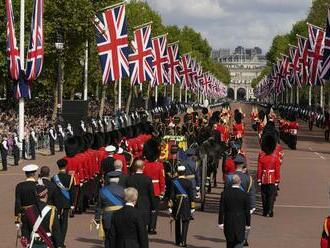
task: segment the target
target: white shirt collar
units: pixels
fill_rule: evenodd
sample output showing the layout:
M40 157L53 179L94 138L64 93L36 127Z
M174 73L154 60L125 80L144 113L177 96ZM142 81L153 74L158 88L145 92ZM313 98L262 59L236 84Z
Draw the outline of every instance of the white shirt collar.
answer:
M238 185L232 185L232 188L238 188L239 190L240 186Z
M135 207L133 203L128 202L124 205L128 206Z

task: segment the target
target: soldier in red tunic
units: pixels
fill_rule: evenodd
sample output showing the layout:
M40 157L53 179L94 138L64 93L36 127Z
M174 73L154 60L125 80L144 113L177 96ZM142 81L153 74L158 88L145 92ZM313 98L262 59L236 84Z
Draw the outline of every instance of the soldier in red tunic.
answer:
M234 117L235 123L233 125L233 136L242 143L242 139L244 135L244 124L242 122L242 113L238 112L237 112Z
M325 220L323 225L323 229L321 238L320 247L323 248L330 248L330 238L329 234L330 228L330 216L328 216Z
M258 162L257 179L258 183L261 187L261 191L263 210L263 217L269 215L269 217L273 217L274 214L273 209L274 204L277 192L277 188L279 184L280 180L280 159L275 149L276 147L276 138L274 134L266 133L262 138L261 149L263 150L259 154Z
M162 199L165 193L165 175L163 163L164 162L158 161L160 154L160 146L159 142L155 139L150 139L144 144L143 155L145 159L144 164L145 164L144 168L143 173L151 178L152 180L154 191L154 195L155 211L151 212L150 221L148 226L148 230L149 234L156 234L157 217L159 205L160 200Z

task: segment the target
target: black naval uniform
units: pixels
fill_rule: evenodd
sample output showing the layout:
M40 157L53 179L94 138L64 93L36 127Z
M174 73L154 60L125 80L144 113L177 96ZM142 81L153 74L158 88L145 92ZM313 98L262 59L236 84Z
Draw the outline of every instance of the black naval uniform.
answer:
M22 225L21 229L21 233L23 237L29 237L30 233L28 229L27 222L27 220L24 214L25 209L29 208L30 207L35 204L37 200L36 195L36 188L37 182L33 179L28 179L25 181L17 184L15 191L15 223L18 224L21 220Z
M59 146L59 150L61 153L64 149L64 140L65 134L61 125L59 125L58 128L58 132Z
M33 130L31 130L29 137L29 141L30 151L31 159L34 160L36 159L36 144L37 140L35 135L35 131Z
M13 149L12 149L14 160L14 165L17 166L18 166L18 165L20 158L20 152L18 144L19 143L18 138L16 135L13 139Z
M48 191L48 199L47 204L52 206L56 206L57 205L58 193L59 193L57 188L56 184L47 178L41 178L37 181L42 180L42 184L45 185Z
M8 141L5 139L1 142L0 147L1 156L2 164L2 170L5 171L7 170L7 164L8 148Z
M55 248L62 247L62 240L60 228L59 223L57 216L57 209L53 206L54 207L48 206L52 209L45 215L38 229L39 230L43 230L47 235L51 241L51 242ZM27 229L30 235L32 233L34 225L36 221L32 221L31 218L35 219L40 215L43 210L47 205L47 204L38 200L38 203L26 210L27 220L28 218L27 225ZM42 238L37 234L36 236L35 234L32 248L38 247L39 248L46 248L48 247ZM28 239L32 241L32 238L29 234Z
M193 192L193 186L191 181L181 176L178 178L173 180L171 190L171 198L173 205L173 210L172 214L175 221L175 243L178 245L186 246L187 235L190 219L191 221L191 211L194 197Z
M153 184L151 178L141 173L136 173L136 174L128 177L126 181L126 187L132 187L138 190L138 197L136 207L142 211L143 213L143 219L145 222L145 226L147 226L150 222L150 218L151 212L155 210L154 195Z
M56 206L58 210L59 220L63 243L64 245L68 226L68 220L70 208L74 205L74 189L73 185L74 181L74 177L73 176L68 174L64 171L60 171L57 175L61 185L57 182L55 176L52 177L52 182L56 184L57 188L57 195Z
M149 248L148 241L148 237L147 232L145 226L145 222L143 219L143 213L138 209L134 208L134 206L127 203L123 208L119 210L114 213L111 221L110 236L110 248Z
M125 193L124 192L124 188L116 183L112 182L102 188L99 193L99 197L95 213L95 219L98 224L102 221L103 228L105 233L105 248L110 248L110 232L111 220L113 215L115 211L121 209L124 204Z

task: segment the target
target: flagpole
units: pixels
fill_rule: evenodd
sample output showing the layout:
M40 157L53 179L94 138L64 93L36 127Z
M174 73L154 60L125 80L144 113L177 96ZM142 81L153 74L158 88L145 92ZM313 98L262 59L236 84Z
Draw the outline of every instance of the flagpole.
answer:
M174 102L174 88L175 88L173 83L172 86L172 102Z
M179 102L182 103L182 85L180 86L179 95L180 93L179 98Z
M296 97L296 104L299 105L299 86L297 86Z
M309 89L309 106L313 105L312 104L311 98L312 94L312 87L310 84Z
M322 109L323 111L324 105L324 96L323 95L324 87L322 84L320 87L320 106Z
M21 70L24 71L24 47L25 33L24 29L25 23L25 0L21 0L20 3L20 54ZM24 138L24 106L24 97L21 97L19 100L19 136L20 142L22 142Z
M89 44L87 39L86 41L85 48L85 57L84 74L84 101L87 101L88 97L88 56L89 56L88 52L88 48Z
M155 89L155 101L157 107L158 99L158 87L156 84Z
M293 104L293 89L291 86L290 93L290 104Z
M119 78L118 87L118 110L120 111L122 107L122 100L121 102L122 98L121 100L122 94L122 80L123 79Z
M187 88L185 88L185 103L187 103L188 97L187 92Z
M167 85L165 85L164 88L164 97L168 96L167 95Z

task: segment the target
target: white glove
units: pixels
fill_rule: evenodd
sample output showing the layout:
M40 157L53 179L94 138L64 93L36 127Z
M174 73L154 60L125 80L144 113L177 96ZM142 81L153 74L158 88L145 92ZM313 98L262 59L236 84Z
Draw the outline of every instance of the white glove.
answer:
M192 215L195 211L195 209L191 209L191 213Z
M224 229L224 224L220 224L220 225L217 226L222 230Z
M170 214L172 214L172 208L168 208L169 215Z
M259 181L258 186L261 186L261 183Z
M254 208L250 210L250 213L251 215L255 212L256 208Z
M71 206L70 209L73 210L76 208L73 206Z
M275 183L276 188L278 185L278 183Z
M21 225L22 224L18 223L14 225L16 225L16 230L20 230L21 229Z
M246 226L245 229L246 230L250 230L252 228L250 226Z
M197 186L196 189L198 191L200 191L200 187Z
M198 199L200 199L201 195L200 192L197 192L196 197Z

